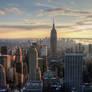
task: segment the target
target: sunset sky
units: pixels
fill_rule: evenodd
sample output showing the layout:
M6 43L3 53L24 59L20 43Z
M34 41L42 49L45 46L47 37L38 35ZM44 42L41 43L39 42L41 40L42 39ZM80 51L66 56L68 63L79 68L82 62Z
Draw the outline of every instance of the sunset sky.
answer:
M50 35L51 28L52 28L53 18L54 16L56 28L58 36L58 37L81 38L92 38L92 0L0 0L0 38L40 38L49 37Z

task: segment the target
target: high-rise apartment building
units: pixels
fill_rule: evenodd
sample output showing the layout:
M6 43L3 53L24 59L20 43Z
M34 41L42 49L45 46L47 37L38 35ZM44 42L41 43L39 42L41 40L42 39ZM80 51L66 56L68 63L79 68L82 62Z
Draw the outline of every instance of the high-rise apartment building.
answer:
M66 53L64 57L64 80L66 92L67 92L67 88L69 90L70 88L70 90L74 89L78 92L81 92L81 88L82 78L83 67L82 69L83 61L82 57L83 57L81 53Z
M38 66L38 54L37 50L33 44L29 49L28 54L29 59L28 57L29 69L29 79L32 81L40 80L41 76L41 74L40 70Z

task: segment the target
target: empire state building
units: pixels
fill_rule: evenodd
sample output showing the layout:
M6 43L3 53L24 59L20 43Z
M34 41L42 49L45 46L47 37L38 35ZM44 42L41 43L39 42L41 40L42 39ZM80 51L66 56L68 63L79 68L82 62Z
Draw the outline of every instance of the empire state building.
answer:
M54 19L53 22L53 26L51 31L50 42L51 55L52 57L56 57L57 55L57 33L55 28Z

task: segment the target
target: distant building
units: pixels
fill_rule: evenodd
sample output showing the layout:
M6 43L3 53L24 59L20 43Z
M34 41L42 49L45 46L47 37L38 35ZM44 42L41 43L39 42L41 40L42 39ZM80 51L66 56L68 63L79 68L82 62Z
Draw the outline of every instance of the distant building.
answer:
M65 53L64 60L64 80L66 92L67 92L67 88L69 90L70 88L70 90L74 89L78 92L81 92L81 86L80 86L82 82L82 77L83 71L82 64L83 66L83 61L82 57L83 57L81 53Z
M51 31L50 42L51 55L54 59L57 55L57 33L55 28L54 19L53 22L53 27Z
M8 50L7 52L7 46L2 46L1 49L1 55L7 55Z
M76 45L75 48L75 53L83 53L84 51L84 46L80 43Z
M0 58L0 64L4 66L6 69L6 70L10 68L11 66L11 60L10 55L1 55Z
M89 44L89 56L92 56L92 44Z
M3 65L4 69L5 68L6 75L6 79L7 83L9 82L11 74L10 76L9 74L9 70L11 67L11 56L9 55L1 55L0 58L0 64Z
M61 60L57 59L58 60L51 59L49 62L49 66L51 70L55 72L58 77L63 77L63 67L64 67L62 59Z
M44 73L43 78L43 88L44 92L56 92L56 88L58 88L59 84L58 86L59 82L58 78L55 73L56 72L54 72L50 70L48 70L48 71Z
M6 76L5 67L2 67L4 66L0 64L0 92L11 92L9 88L7 88L6 81Z
M24 59L23 66L23 76L24 82L25 84L28 79L28 66L26 61Z
M44 73L43 77L44 83L44 87L46 87L50 86L55 83L56 85L57 81L56 75L53 71L49 70L48 71Z
M40 49L39 61L38 64L41 70L41 72L42 74L47 71L48 67L47 60L47 46L46 45L42 45Z
M42 82L40 81L33 81L35 82L31 81L28 81L22 90L22 92L42 92Z
M82 92L92 92L92 84L90 83L86 83L82 84Z
M40 57L38 59L38 65L40 68L41 72L41 76L43 76L44 70L44 59Z

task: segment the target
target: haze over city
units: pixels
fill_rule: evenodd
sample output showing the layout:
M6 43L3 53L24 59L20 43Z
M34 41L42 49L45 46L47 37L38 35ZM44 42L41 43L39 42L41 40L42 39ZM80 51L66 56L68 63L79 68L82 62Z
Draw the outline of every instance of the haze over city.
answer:
M54 17L56 29L57 29L58 38L92 38L92 25L92 1L90 0L0 0L0 38L39 38L50 37L50 33L52 26L53 21L53 17Z

